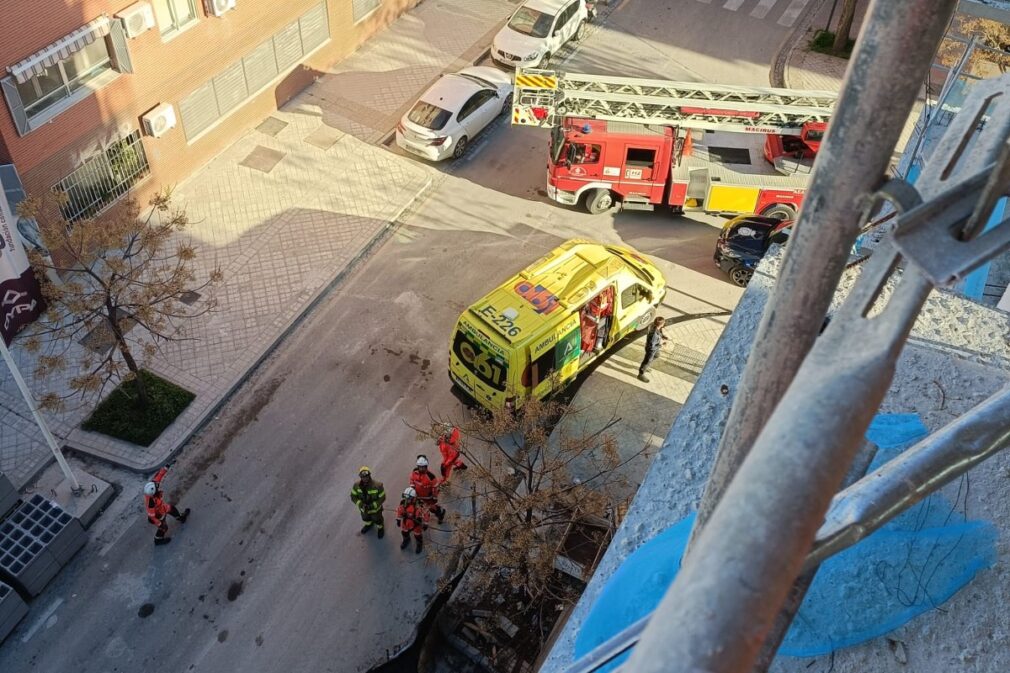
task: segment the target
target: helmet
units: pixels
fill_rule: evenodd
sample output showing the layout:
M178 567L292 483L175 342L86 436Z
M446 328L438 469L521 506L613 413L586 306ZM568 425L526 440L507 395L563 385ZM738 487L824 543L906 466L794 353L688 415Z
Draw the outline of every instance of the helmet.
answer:
M416 490L412 487L408 486L403 492L402 496L406 499L412 499L416 497Z
M366 466L359 467L359 477L371 477L371 471L370 467Z
M150 496L154 496L157 492L158 486L155 482L151 481L146 483L143 490L145 495Z
M428 467L429 463L427 458L423 453L417 456L416 466L421 467Z

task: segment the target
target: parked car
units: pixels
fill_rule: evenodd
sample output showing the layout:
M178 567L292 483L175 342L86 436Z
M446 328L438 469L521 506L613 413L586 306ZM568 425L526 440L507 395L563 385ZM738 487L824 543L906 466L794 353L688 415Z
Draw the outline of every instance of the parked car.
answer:
M735 285L743 287L749 283L756 267L772 243L784 244L788 239L794 221L755 215L742 215L729 220L723 227L716 244L714 259L717 265Z
M396 128L396 142L399 147L411 153L433 161L438 161L451 157L457 159L464 154L470 141L499 115L511 109L513 85L510 76L496 68L487 66L467 67L456 73L444 75L430 87L401 119Z
M491 55L494 61L508 68L522 67L527 68L545 67L553 55L572 38L581 39L585 24L589 18L589 13L585 0L527 0L515 12L504 27L498 32L493 41Z

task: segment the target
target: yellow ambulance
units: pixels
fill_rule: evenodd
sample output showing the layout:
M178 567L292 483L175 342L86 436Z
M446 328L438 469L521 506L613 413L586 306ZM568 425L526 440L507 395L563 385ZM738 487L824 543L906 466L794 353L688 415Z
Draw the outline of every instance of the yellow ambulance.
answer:
M518 408L530 397L544 398L566 386L586 367L630 332L648 327L665 295L666 282L658 268L631 248L571 239L505 282L469 307L460 317L450 341L449 374L453 383L469 398L488 409Z

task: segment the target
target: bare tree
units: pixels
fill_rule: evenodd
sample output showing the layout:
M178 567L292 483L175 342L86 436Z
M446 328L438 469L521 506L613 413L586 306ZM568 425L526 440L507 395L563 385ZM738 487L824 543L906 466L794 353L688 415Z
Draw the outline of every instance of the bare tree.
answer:
M528 401L517 414L501 411L476 418L462 426L467 442L463 451L469 465L469 493L452 491L462 504L469 501L471 512L466 515L455 514L450 518L451 536L450 544L434 548L433 560L454 573L461 559L467 566L467 584L481 595L507 594L522 595L527 606L535 606L545 595L551 595L556 557L568 526L586 518L611 519L616 527L616 505L629 488L621 468L645 452L648 445L623 457L613 436L607 431L620 420L614 415L604 419L592 412L594 431L578 420L588 410L573 410L559 402L533 400ZM553 442L550 430L560 428ZM559 599L573 598L553 595Z
M69 379L70 394L46 393L40 401L44 408L59 409L70 396L100 394L109 381L130 381L140 407L147 408L150 398L140 374L144 359L156 354L159 341L183 339L179 320L194 317L213 309L214 299L207 299L198 310L187 306L180 300L186 292L200 292L223 277L215 267L204 280L198 280L192 265L197 254L193 245L178 238L189 222L185 212L172 206L170 190L155 195L144 211L132 195L113 208L91 218L69 223L62 214L66 196L30 197L19 205L19 215L36 220L43 242L53 257L29 253L34 267L47 272L38 274L48 309L29 334L25 346L38 354L36 375L44 377L72 366L68 355L73 345L98 328L110 347L94 350L85 348L78 364L81 369ZM133 326L142 327L138 334L129 334ZM54 270L62 281L53 282Z
M966 67L968 73L984 77L984 64L990 64L1005 74L1010 66L1010 25L996 21L962 14L956 14L949 32L964 39L976 36L978 40L976 50L971 56ZM942 66L953 67L963 55L966 45L962 40L955 40L948 37L941 42L937 60Z

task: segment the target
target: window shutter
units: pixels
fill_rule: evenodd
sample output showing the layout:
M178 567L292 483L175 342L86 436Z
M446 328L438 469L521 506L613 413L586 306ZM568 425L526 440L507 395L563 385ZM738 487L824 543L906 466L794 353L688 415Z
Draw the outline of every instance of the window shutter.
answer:
M116 70L122 73L134 73L122 20L118 19L111 22L109 37L112 46L113 56L116 66Z
M220 116L218 108L213 84L213 80L206 83L186 98L180 101L179 106L180 114L187 139L191 140L218 120Z
M324 43L329 37L329 30L325 4L321 4L304 14L299 21L301 30L302 43L305 54Z
M214 78L214 86L216 94L219 113L223 116L243 102L248 96L242 61L237 61Z
M278 73L274 53L273 41L270 39L263 43L252 52L243 58L243 62L246 79L250 93L255 93L271 82Z
M278 71L282 72L294 65L300 60L303 52L301 42L298 21L295 21L277 33L274 37L274 41Z
M19 135L23 136L27 134L31 129L28 122L28 118L15 81L12 77L8 76L0 80L0 84L9 109L13 118L14 123Z

